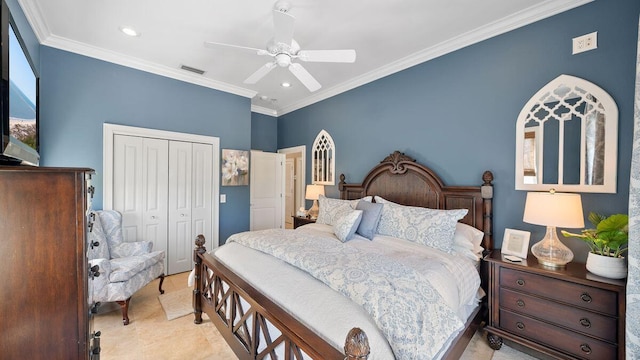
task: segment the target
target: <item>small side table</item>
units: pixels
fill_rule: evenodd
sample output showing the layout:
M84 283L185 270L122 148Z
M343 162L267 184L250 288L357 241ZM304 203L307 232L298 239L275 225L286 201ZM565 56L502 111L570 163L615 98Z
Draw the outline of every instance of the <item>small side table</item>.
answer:
M305 225L311 223L315 223L317 219L313 219L306 217L293 216L293 227L294 229L300 226Z

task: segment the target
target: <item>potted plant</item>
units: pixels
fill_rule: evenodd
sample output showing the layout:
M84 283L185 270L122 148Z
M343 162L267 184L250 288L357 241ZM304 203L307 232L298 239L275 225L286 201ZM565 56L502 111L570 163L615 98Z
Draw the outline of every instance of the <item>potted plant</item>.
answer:
M627 267L625 259L623 255L627 249L628 237L628 215L624 214L615 214L608 217L592 212L588 216L589 221L593 224L594 228L582 230L581 234L571 233L563 230L562 233L564 237L573 237L581 239L589 245L590 249L587 259L586 268L594 274L613 279L621 279L627 277Z

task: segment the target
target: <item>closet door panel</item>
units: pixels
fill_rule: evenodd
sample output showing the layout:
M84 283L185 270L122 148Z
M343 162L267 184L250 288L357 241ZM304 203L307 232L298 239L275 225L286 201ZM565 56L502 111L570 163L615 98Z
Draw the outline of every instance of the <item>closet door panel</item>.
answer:
M168 231L169 237L168 242L169 246L168 257L168 274L173 274L191 270L192 266L192 259L191 255L193 236L191 232L192 184L192 143L176 141L170 141L169 146L169 198L168 205L169 227Z
M212 212L213 172L212 145L206 144L194 143L193 146L192 193L192 235L194 237L200 234L204 235L206 239L212 239Z
M141 191L143 192L143 213L141 214L143 223L143 236L140 240L153 241L153 251L163 250L167 252L167 233L168 219L167 212L168 182L168 153L169 141L161 139L144 138L143 143L143 187ZM165 259L165 269L167 264Z
M113 202L113 208L122 213L123 217L123 234L126 239L133 239L142 238L143 233L142 226L142 220L143 186L142 181L143 165L143 138L123 135L116 135L114 138L114 144L113 148L114 154L113 185L114 183Z

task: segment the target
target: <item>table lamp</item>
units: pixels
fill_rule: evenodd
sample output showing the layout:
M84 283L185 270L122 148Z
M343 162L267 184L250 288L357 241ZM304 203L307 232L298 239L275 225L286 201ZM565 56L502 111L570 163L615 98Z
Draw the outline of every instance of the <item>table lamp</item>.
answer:
M532 224L547 226L546 234L544 238L532 246L531 251L541 265L552 268L562 268L573 259L573 252L559 240L556 231L556 227L569 228L580 228L584 227L584 219L582 207L581 198L579 194L557 193L553 190L549 192L531 192L527 193L523 219L524 222Z
M309 200L313 200L313 206L308 210L308 214L311 219L316 219L318 215L319 211L318 201L319 195L324 195L324 185L306 185L305 199Z

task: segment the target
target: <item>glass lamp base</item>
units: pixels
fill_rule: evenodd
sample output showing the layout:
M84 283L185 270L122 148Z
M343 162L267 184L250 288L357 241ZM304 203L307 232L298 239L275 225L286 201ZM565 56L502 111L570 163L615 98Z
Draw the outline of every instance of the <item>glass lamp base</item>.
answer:
M554 226L548 226L545 237L540 241L532 246L531 251L541 265L552 268L561 268L565 267L567 263L571 262L574 256L571 250L560 241L557 236L556 229Z

